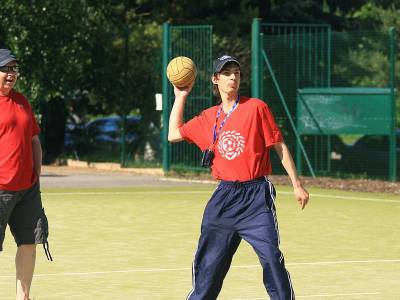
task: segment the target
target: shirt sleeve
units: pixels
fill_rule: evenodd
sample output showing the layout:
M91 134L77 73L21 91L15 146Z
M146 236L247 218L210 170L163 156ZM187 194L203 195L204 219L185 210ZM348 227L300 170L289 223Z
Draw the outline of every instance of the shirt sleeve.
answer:
M184 124L179 128L180 133L184 140L190 143L194 143L203 151L208 148L209 148L212 143L212 138L213 132L205 113L204 110L201 114L193 118Z
M261 123L262 133L264 137L265 147L269 147L275 144L283 141L283 138L280 130L276 123L272 113L269 108L267 104L260 106Z

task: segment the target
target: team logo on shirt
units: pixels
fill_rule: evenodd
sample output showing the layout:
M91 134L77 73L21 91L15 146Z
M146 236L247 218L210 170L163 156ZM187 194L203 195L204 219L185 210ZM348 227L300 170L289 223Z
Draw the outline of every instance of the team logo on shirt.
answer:
M244 138L237 132L233 130L231 131L225 131L221 133L219 138L218 145L218 149L222 157L223 157L229 160L232 160L239 156L243 151L244 150L245 142Z

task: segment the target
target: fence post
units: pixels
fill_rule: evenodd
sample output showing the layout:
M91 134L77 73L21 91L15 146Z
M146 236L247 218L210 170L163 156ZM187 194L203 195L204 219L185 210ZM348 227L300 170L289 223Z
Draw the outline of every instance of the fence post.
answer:
M389 30L390 50L390 86L392 102L392 110L391 108L392 113L391 117L392 121L392 126L390 137L390 163L389 172L390 172L389 176L391 181L396 181L397 177L397 166L396 147L397 149L396 142L397 144L396 137L396 129L397 125L396 118L396 100L395 89L396 85L395 78L395 58L396 54L395 47L396 40L395 39L395 30L392 26Z
M162 86L163 120L162 124L164 124L163 129L162 139L163 149L163 168L164 172L170 171L170 145L168 139L168 129L170 108L169 93L169 86L167 78L165 75L167 66L169 59L170 32L169 23L163 23L163 38L162 61Z
M332 69L331 71L332 65L332 48L331 50L332 44L332 35L331 28L332 27L328 26L328 37L327 44L328 42L327 49L327 65L328 63L327 70L327 87L331 87Z
M120 167L122 168L127 167L126 150L126 131L127 127L126 123L127 117L127 110L126 105L127 99L124 97L120 99L123 101L121 105L122 109L122 114L120 114L121 120L122 129L121 133L120 152ZM124 59L123 76L124 86L127 87L127 72L129 57L129 38L130 30L127 24L124 27Z
M260 19L254 18L252 22L252 55L251 78L251 96L255 98L260 98L260 42Z

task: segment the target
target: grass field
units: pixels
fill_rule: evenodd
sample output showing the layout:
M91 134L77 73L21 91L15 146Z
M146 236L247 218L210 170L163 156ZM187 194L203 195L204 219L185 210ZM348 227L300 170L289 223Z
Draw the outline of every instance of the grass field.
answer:
M42 247L38 247L37 266L31 295L37 300L58 299L149 299L184 299L191 288L191 264L197 243L203 209L215 186L193 187L94 189L61 189L43 190L43 200L50 223L50 247L55 262L47 262ZM309 189L312 195L310 204L304 211L300 210L288 187L277 187L278 192L277 205L282 248L298 299L400 299L400 200L397 195L365 194L316 189ZM246 243L242 242L226 279L219 300L268 299L262 283L261 272L256 255ZM15 246L8 230L3 251L0 255L0 299L14 299L14 260Z

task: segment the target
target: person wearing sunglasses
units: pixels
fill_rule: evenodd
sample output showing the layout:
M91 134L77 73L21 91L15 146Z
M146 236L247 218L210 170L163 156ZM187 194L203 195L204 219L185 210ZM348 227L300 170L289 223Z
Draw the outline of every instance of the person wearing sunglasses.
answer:
M28 300L35 265L36 251L36 244L43 244L48 258L52 260L51 256L48 250L48 222L42 204L40 193L39 178L41 170L42 151L39 136L40 130L30 105L26 98L20 93L14 90L18 75L18 62L14 54L9 49L1 48L0 53L0 252L5 236L5 229L8 224L16 242L17 248L15 261L16 271L16 300Z
M213 61L213 73L211 77L215 95L220 103L207 109L185 123L183 117L185 103L194 83L187 87L179 88L174 86L175 100L170 115L168 140L172 142L186 141L195 144L203 151L202 166L211 168L212 176L220 182L206 206L203 217L199 242L192 269L193 287L186 300L216 300L219 294L235 253L241 241L245 240L251 245L257 254L263 270L263 281L271 300L294 300L295 296L290 276L285 266L284 257L279 247L280 242L275 203L276 192L274 186L268 177L271 173L270 149L275 149L293 184L295 198L303 210L308 203L309 195L298 177L292 157L268 105L260 99L243 96L239 94L241 79L241 65L237 59L229 55L224 55Z

